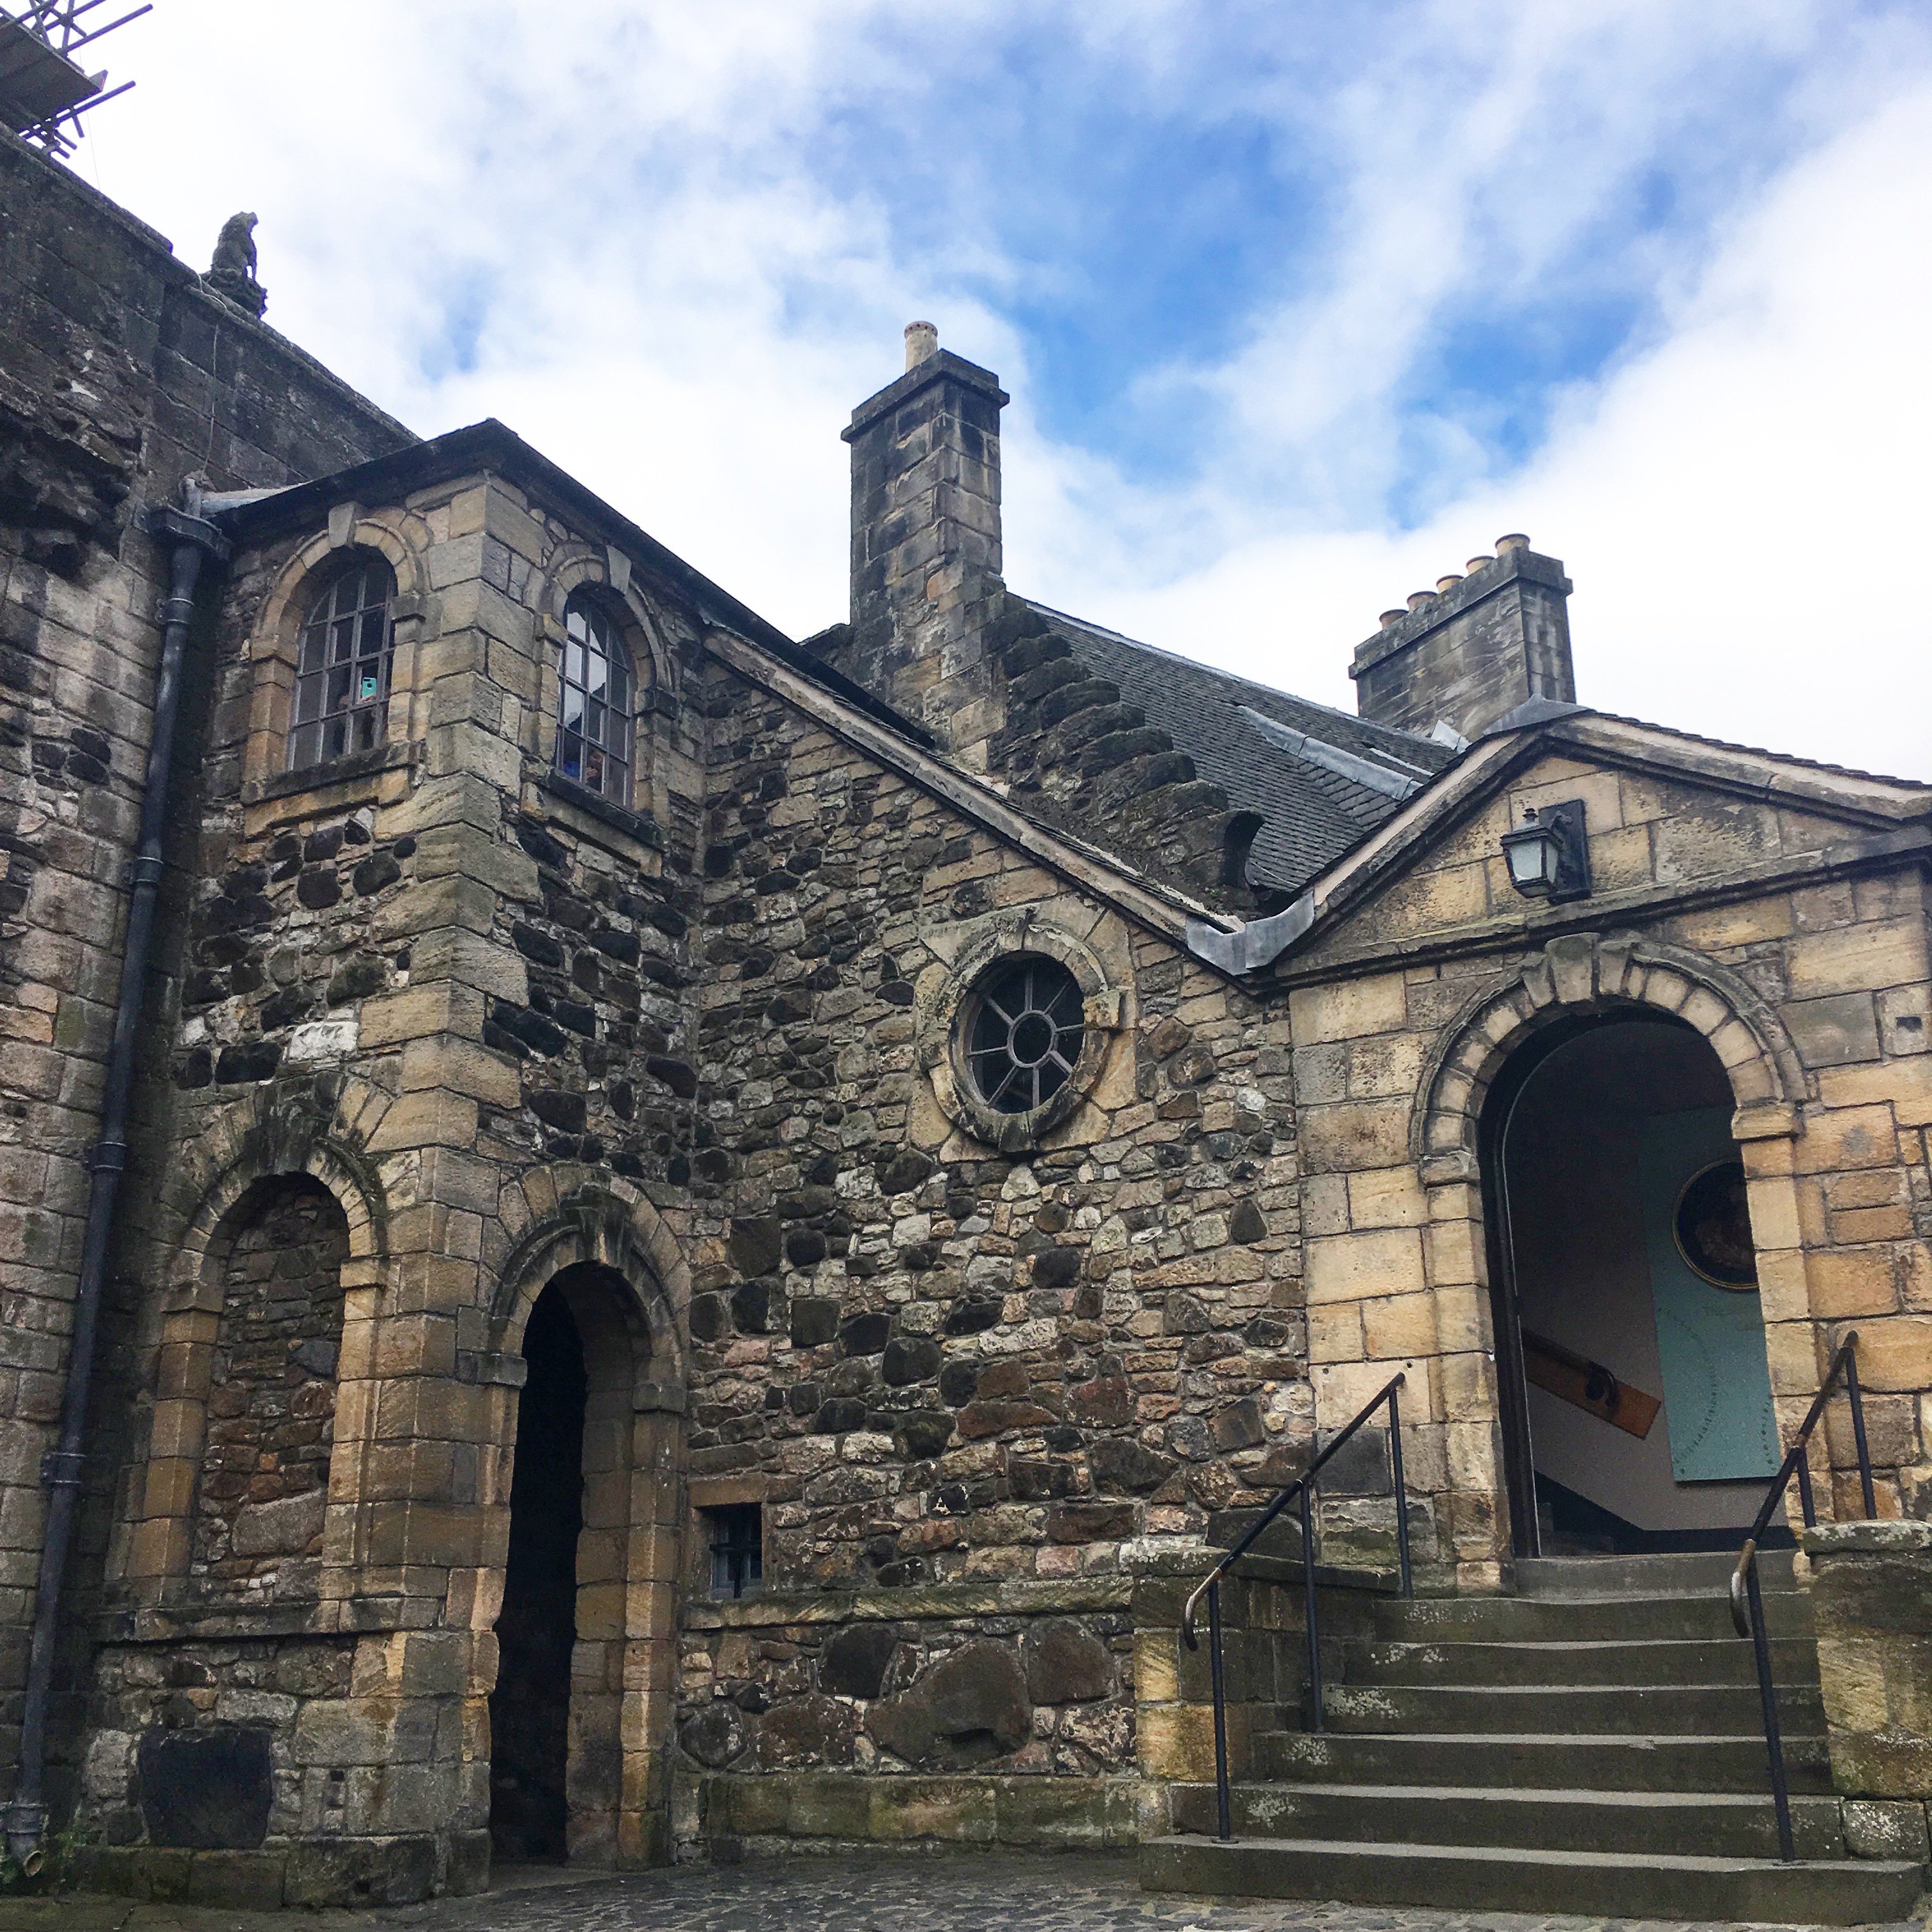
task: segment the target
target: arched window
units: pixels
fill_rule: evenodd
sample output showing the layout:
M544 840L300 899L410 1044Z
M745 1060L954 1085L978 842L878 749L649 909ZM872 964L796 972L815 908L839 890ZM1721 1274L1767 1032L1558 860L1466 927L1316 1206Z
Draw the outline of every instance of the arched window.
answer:
M560 651L560 708L554 764L560 774L622 805L629 805L634 736L633 680L628 656L610 616L597 602L574 593L566 607L566 638Z
M384 740L393 648L392 610L396 587L393 572L383 558L364 554L335 573L315 598L301 633L287 755L288 770L302 770L379 745Z

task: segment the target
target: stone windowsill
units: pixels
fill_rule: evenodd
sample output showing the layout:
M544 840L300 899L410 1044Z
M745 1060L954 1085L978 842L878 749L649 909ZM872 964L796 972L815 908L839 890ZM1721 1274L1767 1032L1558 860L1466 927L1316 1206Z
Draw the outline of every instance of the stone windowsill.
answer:
M1131 1604L1134 1580L1117 1572L1064 1580L1029 1579L956 1582L896 1589L849 1591L761 1592L742 1598L687 1603L683 1622L691 1628L737 1628L866 1621L939 1619L1001 1614L1043 1614L1124 1608Z
M662 835L653 820L600 794L553 770L544 773L538 781L539 788L550 800L556 817L576 832L635 862L662 848Z
M415 748L406 743L388 742L312 766L279 772L266 779L250 782L243 787L243 803L254 805L326 790L354 783L411 764Z

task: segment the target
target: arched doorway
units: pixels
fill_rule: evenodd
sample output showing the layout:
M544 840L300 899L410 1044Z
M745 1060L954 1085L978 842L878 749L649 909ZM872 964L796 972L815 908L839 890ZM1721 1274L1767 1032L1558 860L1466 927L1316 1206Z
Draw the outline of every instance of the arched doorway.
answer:
M1701 1033L1666 1016L1630 1010L1580 1015L1545 1026L1504 1064L1482 1108L1483 1167L1504 1452L1516 1554L1618 1552L1732 1546L1748 1527L1780 1456L1740 1156L1730 1128L1736 1100L1723 1066Z
M664 1417L652 1406L649 1334L631 1287L614 1269L581 1262L555 1273L531 1305L521 1343L527 1374L518 1406L502 1602L496 1621L497 1672L490 1697L492 1847L498 1859L640 1862L653 1850L643 1815L652 1800L645 1751L626 1751L625 1706L647 1646L669 1642L670 1558L658 1546L675 1503L664 1492Z
M523 1352L528 1373L519 1404L511 1496L511 1520L502 1601L496 1624L499 1672L490 1702L492 1748L490 1826L494 1855L500 1859L561 1861L568 1855L568 1756L572 1655L576 1638L577 1553L582 1526L582 1458L586 1387L583 1347L565 1294L554 1283L536 1300L526 1328Z

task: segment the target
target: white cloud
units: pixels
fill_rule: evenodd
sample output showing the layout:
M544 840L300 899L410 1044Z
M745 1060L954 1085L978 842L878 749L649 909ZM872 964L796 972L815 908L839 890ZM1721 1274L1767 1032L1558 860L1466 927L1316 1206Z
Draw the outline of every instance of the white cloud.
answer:
M1344 706L1347 656L1376 612L1516 527L1569 562L1582 694L1606 706L1859 765L1926 770L1927 620L1914 612L1928 414L1924 236L1932 164L1924 26L1910 8L1769 0L1690 10L1669 0L1402 0L1285 27L1277 8L1152 0L1097 14L996 0L916 14L876 0L596 1L336 0L326 12L253 0L174 0L103 46L137 92L107 108L76 166L201 260L235 206L256 208L271 321L421 430L496 415L753 605L801 633L843 612L848 412L895 371L898 326L916 313L1007 382L1008 575L1018 589ZM1225 356L1148 368L1115 409L1191 410L1210 448L1198 468L1128 480L1106 452L1048 440L1016 297L1055 288L1054 263L1021 260L1002 234L1002 209L1035 190L1000 62L1044 22L1062 34L1030 111L1252 118L1326 170L1310 250L1255 290ZM1442 314L1484 293L1518 302L1569 290L1592 249L1659 294L1647 349L1562 400L1544 446L1512 473L1467 421L1416 403L1414 369ZM1436 452L1427 525L1403 534L1385 507L1421 442ZM1640 238L1626 206L1654 172L1699 207ZM932 195L943 219L908 221L906 202ZM1080 214L1078 173L1050 185Z
M1881 771L1932 775L1932 610L1919 590L1932 507L1924 452L1932 446L1932 360L1925 350L1932 262L1921 240L1932 217L1932 87L1910 93L1792 170L1737 228L1652 352L1569 399L1544 451L1517 475L1480 488L1404 536L1351 532L1246 544L1190 578L1137 593L1066 582L1054 595L1102 604L1107 621L1328 701L1348 705L1346 650L1374 629L1376 614L1518 528L1565 560L1578 586L1570 606L1580 694L1586 702L1726 738Z

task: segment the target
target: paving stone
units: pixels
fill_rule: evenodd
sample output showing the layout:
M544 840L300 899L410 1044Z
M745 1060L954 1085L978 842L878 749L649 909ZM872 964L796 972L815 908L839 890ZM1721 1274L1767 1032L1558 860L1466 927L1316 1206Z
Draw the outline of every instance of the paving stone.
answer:
M1718 1924L1345 1906L1316 1901L1223 1901L1142 1893L1130 1856L939 1852L890 1854L844 1851L832 1855L677 1868L604 1877L534 1867L501 1871L488 1894L403 1908L302 1914L299 1923L318 1932L382 1932L404 1926L422 1932L1734 1932ZM285 1932L291 1916L88 1900L0 1901L0 1932Z

